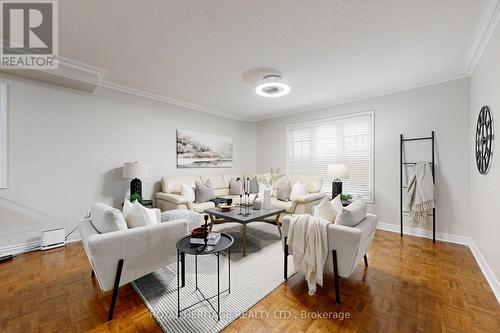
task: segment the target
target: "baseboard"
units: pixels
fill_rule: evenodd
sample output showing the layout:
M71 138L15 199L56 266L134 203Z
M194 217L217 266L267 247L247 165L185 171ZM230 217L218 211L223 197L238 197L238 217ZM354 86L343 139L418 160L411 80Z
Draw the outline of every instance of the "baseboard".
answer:
M470 246L471 239L468 237L438 232L436 232L436 240L438 240L458 244ZM412 227L404 226L403 231L404 235L411 235L424 238L432 239L432 231ZM398 233L400 233L400 226L398 225L386 223L382 223L378 222L377 229Z
M7 255L15 255L31 251L40 250L41 240L38 240L24 243L5 246L0 248L0 257ZM81 240L79 232L76 231L67 238L66 243L70 243L75 242Z
M476 245L472 239L470 241L469 247L475 258L489 285L496 297L498 302L500 303L500 285L499 281L489 266Z
M471 251L483 274L494 294L499 304L500 302L500 284L497 278L489 266L476 245L473 240L469 237L438 232L436 232L436 240L468 246ZM425 238L432 239L432 231L405 226L402 232L406 235L410 235ZM396 233L400 234L400 226L398 225L386 223L378 223L377 229Z

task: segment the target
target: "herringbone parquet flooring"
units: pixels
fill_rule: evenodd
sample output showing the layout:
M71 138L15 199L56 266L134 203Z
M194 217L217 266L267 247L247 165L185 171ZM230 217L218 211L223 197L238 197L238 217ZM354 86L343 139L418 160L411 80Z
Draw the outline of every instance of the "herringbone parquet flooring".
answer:
M295 275L228 327L225 332L417 332L500 332L500 307L468 248L463 246L440 242L433 244L430 240L407 236L401 239L398 234L378 231L368 256L369 266L366 270L361 262L351 278L341 280L342 305L335 305L332 278L326 275L324 288L319 288L316 296L308 296L306 284L300 276ZM97 332L157 332L161 331L134 290L128 285L121 288L113 321L105 322L111 294L101 295L95 280L90 277L90 267L80 243L72 243L62 249L26 254L18 257L13 261L0 264L0 332L78 332L90 330Z

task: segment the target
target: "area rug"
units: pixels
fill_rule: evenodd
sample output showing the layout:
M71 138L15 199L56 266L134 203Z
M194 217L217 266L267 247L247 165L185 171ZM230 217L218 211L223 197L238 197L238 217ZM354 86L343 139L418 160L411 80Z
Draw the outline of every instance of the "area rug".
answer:
M175 263L157 272L152 273L138 280L133 283L134 288L141 297L155 319L165 332L218 332L235 320L276 288L283 283L283 260L282 245L276 226L265 222L254 222L247 225L247 257L242 257L241 224L233 223L227 223L214 226L214 231L226 232L234 237L235 241L231 249L231 292L222 294L220 300L220 321L217 321L217 315L207 302L202 302L181 313L181 317L177 317L177 288L176 267ZM217 295L217 258L213 255L198 256L198 286L206 297ZM194 264L194 257L186 254L186 286L181 289L181 309L186 307L202 299L201 295L195 291ZM227 256L220 256L220 267L221 291L228 289L228 261ZM210 300L217 310L217 298L215 297ZM293 272L293 267L289 267L289 272Z

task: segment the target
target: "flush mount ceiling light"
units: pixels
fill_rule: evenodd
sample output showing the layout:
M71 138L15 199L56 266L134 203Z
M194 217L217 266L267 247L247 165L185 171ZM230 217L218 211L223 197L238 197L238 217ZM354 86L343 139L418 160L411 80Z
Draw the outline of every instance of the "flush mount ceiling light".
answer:
M255 92L259 95L265 97L280 97L285 95L290 92L290 86L282 82L281 76L277 75L268 75L263 78L263 82L255 88Z

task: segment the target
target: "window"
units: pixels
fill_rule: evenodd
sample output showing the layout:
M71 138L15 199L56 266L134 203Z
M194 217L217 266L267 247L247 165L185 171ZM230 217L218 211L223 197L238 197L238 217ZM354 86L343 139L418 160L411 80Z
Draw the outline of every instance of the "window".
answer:
M374 177L373 168L374 112L370 111L310 122L290 125L288 130L287 174L306 174L323 178L322 191L331 193L332 181L327 174L327 168L328 164L338 163L347 164L349 168L349 179L343 180L343 192L351 194L355 198L373 202L373 181Z

